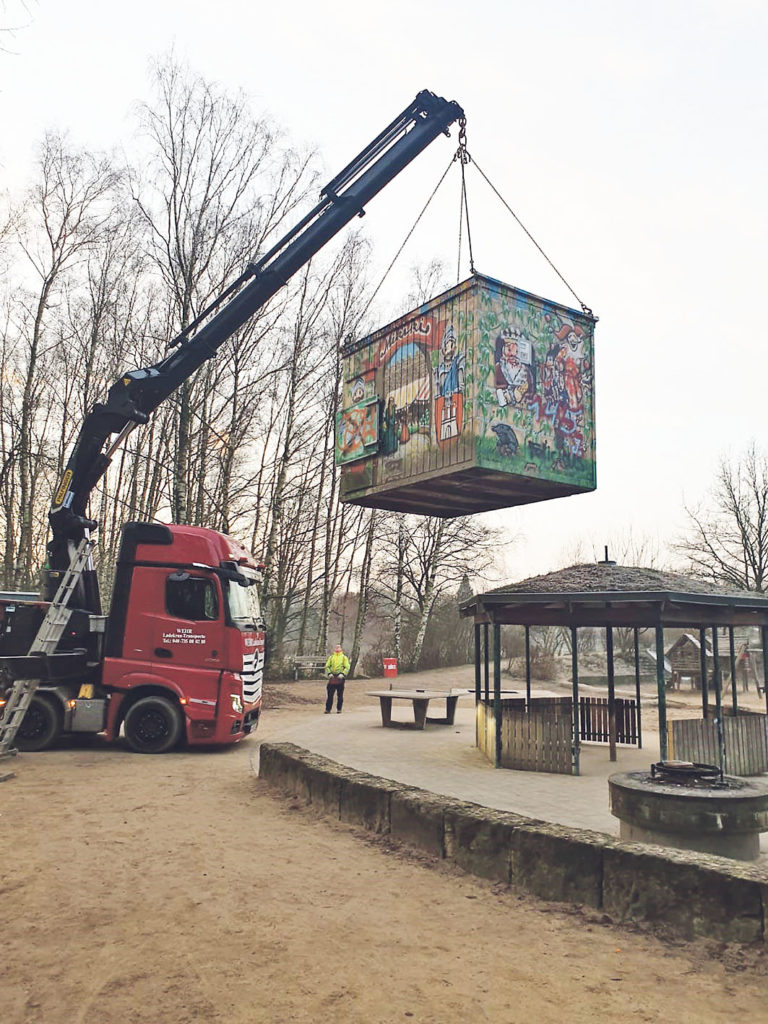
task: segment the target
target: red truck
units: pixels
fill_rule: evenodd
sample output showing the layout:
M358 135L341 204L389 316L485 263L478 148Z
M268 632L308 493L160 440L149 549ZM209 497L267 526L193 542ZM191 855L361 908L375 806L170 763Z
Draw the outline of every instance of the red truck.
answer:
M0 595L0 757L13 752L13 741L21 750L42 750L64 733L105 733L110 741L122 734L133 751L163 754L185 739L188 744L234 743L258 725L266 639L257 596L261 573L249 552L229 537L204 528L132 522L124 525L109 614L103 616L97 576L91 560L92 534L98 524L88 518L89 497L124 439L207 360L350 220L363 214L366 203L455 121L465 122L460 105L425 90L321 191L319 201L289 233L247 269L169 345L171 352L152 366L124 373L112 384L104 403L95 403L84 420L48 513L51 533L43 601L22 601L20 595Z
M235 743L257 727L260 712L265 640L257 593L262 571L238 542L212 530L190 526L130 523L124 525L109 616L73 611L50 665L49 677L37 687L15 738L19 750L40 750L52 745L62 732L93 733L104 731L111 741L122 732L131 750L156 754L171 750L183 738L189 745ZM43 620L46 604L22 604L8 599L0 601L0 651L20 653L30 632Z

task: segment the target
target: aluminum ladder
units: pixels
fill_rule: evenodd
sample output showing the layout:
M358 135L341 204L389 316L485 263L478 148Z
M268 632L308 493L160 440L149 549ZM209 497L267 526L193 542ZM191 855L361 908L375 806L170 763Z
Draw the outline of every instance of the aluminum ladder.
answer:
M65 572L52 602L29 649L28 656L42 655L47 656L53 654L71 615L68 602L90 558L95 543L89 538L84 538L77 546L69 567ZM39 683L38 679L22 679L14 680L0 719L0 759L17 754L12 745Z

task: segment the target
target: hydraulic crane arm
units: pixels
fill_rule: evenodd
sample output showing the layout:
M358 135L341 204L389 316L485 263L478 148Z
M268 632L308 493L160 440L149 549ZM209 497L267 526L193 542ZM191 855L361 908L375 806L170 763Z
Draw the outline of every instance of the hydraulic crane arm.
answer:
M125 373L110 387L106 402L95 404L85 419L49 510L52 538L49 548L49 565L56 575L68 568L75 547L96 525L85 517L90 494L110 464L111 458L124 437L138 424L146 423L151 413L221 347L259 309L344 226L356 216L363 215L365 205L441 133L447 134L450 125L464 116L461 106L425 90L363 151L321 190L319 203L267 253L247 269L198 319L171 342L171 353L154 365ZM79 594L78 606L97 612L101 609L94 573L86 573L85 594ZM108 446L112 434L119 437Z

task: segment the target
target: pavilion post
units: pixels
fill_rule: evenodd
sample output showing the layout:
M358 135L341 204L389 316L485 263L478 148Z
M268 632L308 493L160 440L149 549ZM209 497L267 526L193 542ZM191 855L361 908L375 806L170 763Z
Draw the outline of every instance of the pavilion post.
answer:
M738 715L738 704L736 674L736 663L735 640L734 629L731 625L729 628L729 644L730 666L731 679L732 701L732 707L734 716Z
M764 626L761 629L761 639L763 667L763 693L766 705L766 712L768 715L768 627Z
M715 692L716 716L715 722L718 747L719 768L721 772L725 772L725 749L724 732L722 718L722 697L721 670L719 658L719 642L716 626L712 626L713 674L713 683Z
M659 726L660 757L662 761L667 760L668 752L667 723L664 654L664 636L663 627L655 626L656 657L657 683Z
M481 696L481 683L482 679L481 660L481 629L480 624L475 623L474 628L474 649L475 671L475 696L476 704L479 703Z
M531 694L531 673L530 650L530 625L525 625L525 653L526 675L526 710L530 710Z
M484 638L484 693L486 702L488 702L490 698L489 691L489 625L486 621L483 626Z
M577 628L572 625L571 631L572 665L572 719L573 739L572 756L573 774L577 776L580 774L580 710L578 664Z
M699 629L700 647L700 664L701 684L702 714L704 719L708 719L708 689L707 666L706 643L706 629Z
M500 626L497 622L493 624L494 680L494 708L495 730L495 767L501 767L501 737L502 733L501 724L501 664L500 641Z
M480 723L480 714L478 705L480 704L481 696L482 670L481 625L478 623L474 623L474 634L475 678L475 745L480 748L480 737L479 733Z
M639 630L636 626L633 631L634 637L634 652L635 674L637 732L637 743L638 749L642 749L641 701L640 665L639 648Z
M607 674L608 684L608 719L609 741L609 758L611 762L615 762L617 757L616 752L616 723L615 690L614 649L612 626L606 626L606 635Z

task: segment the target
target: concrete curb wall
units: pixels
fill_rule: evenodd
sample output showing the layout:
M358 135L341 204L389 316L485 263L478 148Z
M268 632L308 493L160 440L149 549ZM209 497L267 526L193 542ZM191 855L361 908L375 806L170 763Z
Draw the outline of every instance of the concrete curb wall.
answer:
M296 796L330 817L399 839L406 844L446 860L479 877L511 885L542 898L599 908L616 921L657 924L682 939L706 937L728 942L768 942L768 880L764 872L748 864L724 858L620 841L601 833L565 827L447 797L350 769L289 743L261 743L259 776L275 787Z

